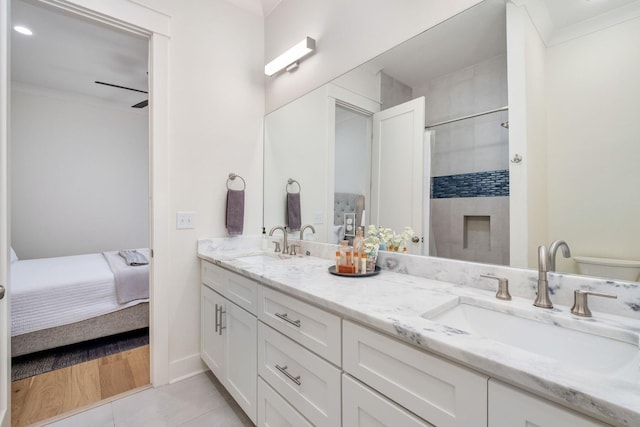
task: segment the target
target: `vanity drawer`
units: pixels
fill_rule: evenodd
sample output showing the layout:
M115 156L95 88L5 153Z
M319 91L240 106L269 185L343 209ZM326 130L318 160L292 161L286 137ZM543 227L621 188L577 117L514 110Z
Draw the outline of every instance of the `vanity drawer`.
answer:
M259 286L259 301L258 318L267 324L338 366L341 366L341 319L337 316L291 297L263 286Z
M227 298L254 315L257 316L258 289L259 286L257 282L238 274L227 271L227 278L226 282L225 295Z
M201 281L210 288L217 291L231 301L253 314L257 316L258 284L254 281L241 275L231 272L206 261L201 261Z
M441 427L460 427L487 426L487 385L488 377L446 361L441 358L348 321L344 321L343 326L344 369L350 374L427 421Z
M313 425L309 422L284 399L265 382L260 378L258 378L258 408L257 427L312 427Z
M341 392L340 381L341 373L338 369L285 336L259 321L258 336L258 374L294 407L314 425L331 427L340 426L341 416Z
M342 407L343 415L343 426L356 427L370 426L399 427L434 427L434 426L417 417L398 405L371 389L355 380L347 375L343 375L342 385L343 387L343 403Z
M226 276L226 270L211 263L203 260L201 263L201 281L210 288L214 290L223 295L224 295L224 291Z

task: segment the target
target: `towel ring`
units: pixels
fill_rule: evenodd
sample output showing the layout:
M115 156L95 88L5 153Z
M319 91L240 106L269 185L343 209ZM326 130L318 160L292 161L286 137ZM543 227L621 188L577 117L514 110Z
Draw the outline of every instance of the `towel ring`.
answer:
M229 173L228 178L226 182L226 186L228 190L230 190L229 183L230 181L234 181L237 177L238 178L242 181L243 185L243 188L240 190L238 191L242 191L245 190L246 186L246 182L245 181L241 176L234 173Z
M285 191L288 193L289 193L288 188L290 185L297 184L298 188L298 192L296 193L300 193L301 189L301 186L298 181L295 180L291 178L289 178L285 187Z

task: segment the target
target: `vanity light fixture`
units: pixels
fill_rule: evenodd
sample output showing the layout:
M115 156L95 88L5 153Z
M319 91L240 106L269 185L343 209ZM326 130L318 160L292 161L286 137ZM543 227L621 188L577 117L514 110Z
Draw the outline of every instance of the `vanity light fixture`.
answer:
M312 38L307 36L306 38L270 62L265 67L265 74L268 76L272 76L282 69L288 68L293 65L296 67L298 61L315 50L315 40Z
M28 28L24 26L19 25L15 25L17 26L14 26L14 30L19 33L25 35L29 36L33 35L33 32Z

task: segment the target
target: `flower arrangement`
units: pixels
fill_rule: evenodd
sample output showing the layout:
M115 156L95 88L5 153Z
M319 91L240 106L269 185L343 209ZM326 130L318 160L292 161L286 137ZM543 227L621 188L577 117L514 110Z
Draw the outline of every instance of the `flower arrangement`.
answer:
M380 227L373 225L369 225L367 236L364 240L364 252L369 256L376 256L379 250L387 250L397 251L402 246L413 236L414 232L411 227L407 227L400 233L395 233L392 229Z
M397 251L401 248L399 247L405 246L406 242L415 234L411 227L405 227L403 231L398 234L394 233L391 239L391 244L388 250Z

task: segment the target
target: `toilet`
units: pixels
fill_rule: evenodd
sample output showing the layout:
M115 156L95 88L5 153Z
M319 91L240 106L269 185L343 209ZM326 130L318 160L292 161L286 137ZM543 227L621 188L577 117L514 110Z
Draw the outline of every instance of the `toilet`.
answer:
M579 273L584 275L616 279L630 281L637 281L640 274L640 261L590 257L580 256L574 256L573 259L577 262Z

